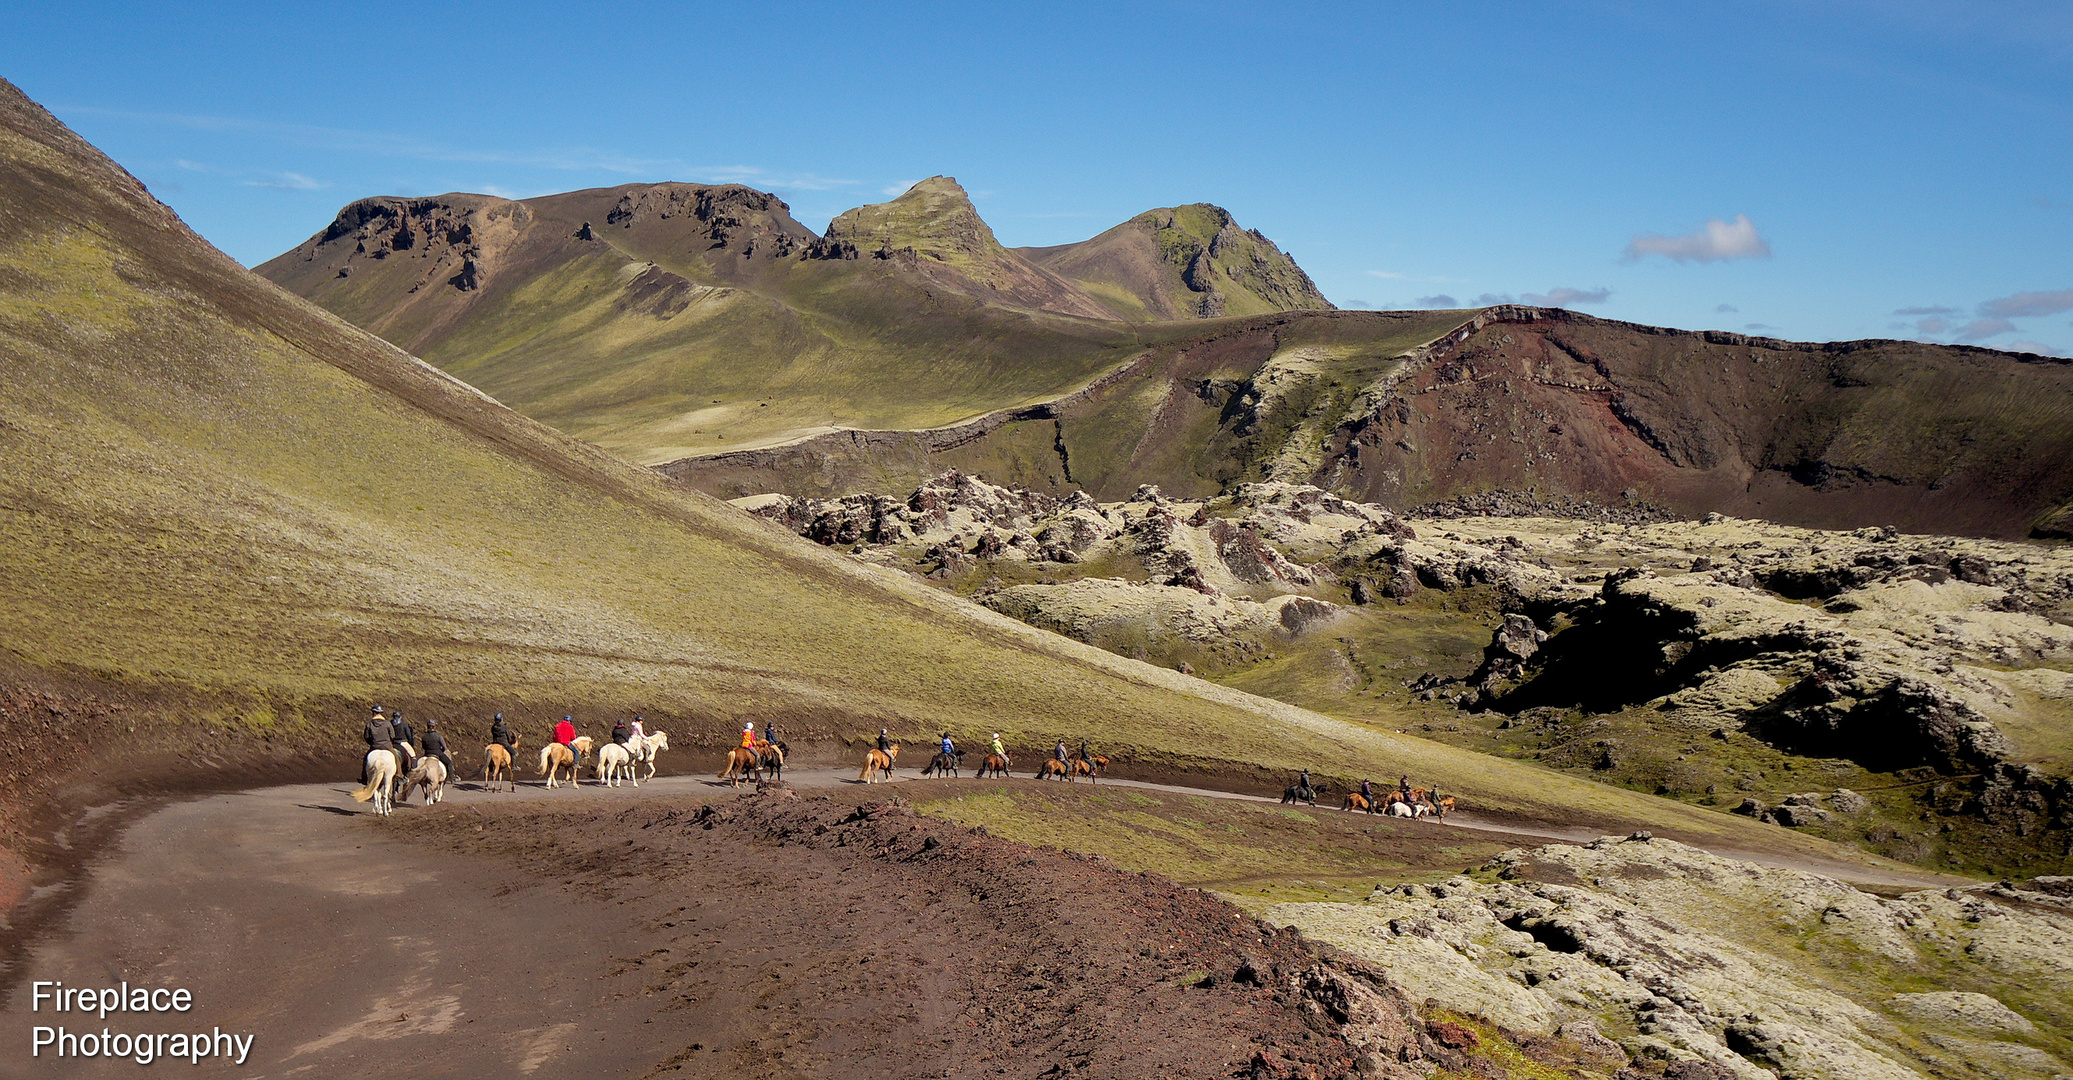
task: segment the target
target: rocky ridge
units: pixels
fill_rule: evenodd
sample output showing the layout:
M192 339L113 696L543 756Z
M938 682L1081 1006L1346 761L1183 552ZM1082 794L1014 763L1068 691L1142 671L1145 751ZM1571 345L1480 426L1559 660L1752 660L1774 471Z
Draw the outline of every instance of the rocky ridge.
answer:
M2072 1073L2073 905L2067 879L2041 879L2019 890L2003 884L1880 897L1810 873L1758 865L1639 835L1506 853L1468 874L1435 884L1380 889L1363 904L1304 903L1274 906L1266 917L1385 966L1414 999L1483 1016L1524 1032L1601 1032L1635 1060L1668 1074L1792 1080L1925 1077L2054 1078Z
M1674 795L1679 772L1733 744L1820 760L1843 759L1872 774L1898 777L1871 816L1856 799L1787 790L1743 805L1741 812L1790 827L1833 827L1837 837L1877 835L1897 857L1924 857L1901 817L1955 815L2047 851L2073 830L2073 746L2061 735L2073 713L2073 551L2045 545L1906 535L1882 528L1833 533L1724 518L1632 524L1582 518L1455 517L1416 521L1306 485L1264 482L1209 500L1169 499L1149 485L1119 504L1010 488L952 471L899 498L867 494L827 500L764 494L735 502L805 537L923 576L1020 620L1137 658L1227 674L1281 651L1345 652L1361 631L1387 648L1395 609L1470 608L1447 598L1478 597L1495 612L1474 670L1430 671L1405 683L1409 699L1452 705L1551 762L1622 775ZM1687 789L1726 810L1742 798L1717 795L1727 784L1751 792L1754 766L1722 765ZM1607 717L1677 752L1675 762L1636 757Z

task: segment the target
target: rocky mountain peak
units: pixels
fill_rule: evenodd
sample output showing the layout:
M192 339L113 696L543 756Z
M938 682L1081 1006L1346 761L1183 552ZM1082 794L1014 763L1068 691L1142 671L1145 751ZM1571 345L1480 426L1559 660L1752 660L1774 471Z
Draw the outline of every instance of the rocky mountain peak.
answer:
M965 190L952 177L936 176L919 182L890 202L860 206L833 218L824 236L829 242L849 242L866 251L891 252L912 248L915 254L952 264L974 260L998 258L1006 253L989 226L981 218Z

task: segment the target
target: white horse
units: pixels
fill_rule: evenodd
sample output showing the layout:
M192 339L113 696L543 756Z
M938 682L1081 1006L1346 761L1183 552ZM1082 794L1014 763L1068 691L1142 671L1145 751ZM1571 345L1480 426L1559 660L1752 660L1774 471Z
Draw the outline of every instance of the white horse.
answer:
M369 779L367 784L351 792L351 797L357 802L367 802L373 799L375 814L386 817L392 810L392 785L398 774L397 756L392 750L374 749L369 751L365 759L365 770Z
M1387 816L1403 818L1412 818L1416 816L1412 806L1400 800L1393 800L1388 807Z
M594 768L596 780L609 786L618 786L622 778L630 780L637 789L640 781L633 764L633 755L627 746L616 743L606 743L598 749Z
M413 789L419 787L425 788L427 805L439 803L443 798L443 789L448 778L443 762L435 756L424 755L405 778L397 802L406 802Z
M639 779L652 780L655 774L659 752L669 749L667 733L663 731L656 731L630 741L629 745L635 765L646 764L646 773Z

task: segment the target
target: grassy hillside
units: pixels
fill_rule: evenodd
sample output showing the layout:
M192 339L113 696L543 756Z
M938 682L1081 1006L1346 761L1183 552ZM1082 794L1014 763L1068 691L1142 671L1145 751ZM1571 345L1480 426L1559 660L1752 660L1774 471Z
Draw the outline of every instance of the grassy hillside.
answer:
M74 774L41 769L9 798L28 803L136 751L203 745L216 761L289 749L347 750L370 698L440 716L497 704L534 732L565 709L592 723L633 707L688 736L721 736L742 718L780 717L802 736L855 736L884 724L904 735L995 729L1024 744L1087 733L1128 761L1174 768L1260 767L1269 779L1301 766L1381 773L1402 769L1447 783L1489 810L1650 823L1686 835L1794 845L1739 821L1325 718L1112 656L1009 621L896 575L855 565L509 411L438 371L258 280L195 237L137 183L9 86L0 86L0 237L0 635L11 682L49 693L126 697L110 723L68 729L85 740ZM4 748L10 774L27 773L49 714L9 708ZM128 766L164 781L184 770L133 756Z
M1054 247L1019 249L1033 264L1070 279L1119 317L1136 320L1255 315L1287 310L1331 310L1331 306L1299 266L1261 233L1240 228L1226 209L1200 203L1149 211L1087 241Z

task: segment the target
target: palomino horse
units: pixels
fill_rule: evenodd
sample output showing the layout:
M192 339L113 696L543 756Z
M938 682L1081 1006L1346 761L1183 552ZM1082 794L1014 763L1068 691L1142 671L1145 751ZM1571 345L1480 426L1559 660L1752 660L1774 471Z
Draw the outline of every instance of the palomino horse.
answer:
M638 788L640 780L634 768L632 751L624 744L608 743L599 748L594 765L595 779L608 786L619 786L622 779L631 780L634 787Z
M402 788L397 800L399 804L406 802L414 788L422 787L425 791L427 805L439 803L443 798L443 790L448 778L443 762L435 756L425 754L404 778Z
M1347 796L1342 807L1343 811L1352 811L1371 812L1371 806L1368 799L1355 791Z
M633 740L629 743L629 748L632 752L634 765L646 765L646 772L641 780L652 780L655 774L659 752L669 749L667 732L657 731Z
M725 767L716 779L729 780L735 787L752 778L761 783L761 755L752 749L736 747L729 751Z
M866 761L858 779L869 784L879 779L891 781L892 771L900 749L899 744L892 744L887 751L880 751L875 748L868 752Z
M935 775L939 777L946 775L957 777L960 760L960 755L952 753L939 752L931 758L929 763L922 771L923 776Z
M1005 777L1009 776L1007 759L1003 755L988 753L977 772L978 778L986 778L989 774L999 777Z
M397 756L392 750L374 749L369 751L365 759L365 769L369 779L367 784L351 792L351 797L357 802L367 802L372 798L376 815L387 816L393 809L392 786L398 775Z
M1072 772L1065 763L1053 758L1045 758L1040 767L1036 778L1040 781L1049 778L1054 777L1071 782L1074 778Z
M547 778L547 788L557 787L560 770L567 769L567 783L573 787L578 786L577 768L583 758L588 755L594 740L588 736L579 736L569 745L550 743L542 747L538 763L538 774Z
M515 781L513 777L513 765L516 742L512 746L509 750L501 744L495 743L488 744L484 751L482 777L489 790L495 790L495 785L500 779L515 793Z

